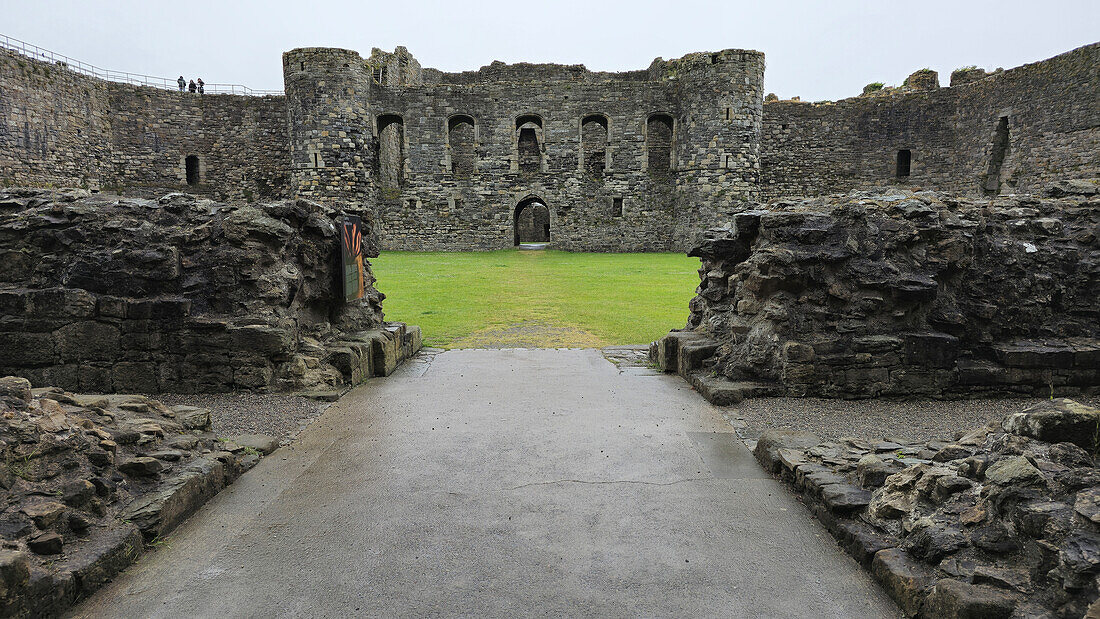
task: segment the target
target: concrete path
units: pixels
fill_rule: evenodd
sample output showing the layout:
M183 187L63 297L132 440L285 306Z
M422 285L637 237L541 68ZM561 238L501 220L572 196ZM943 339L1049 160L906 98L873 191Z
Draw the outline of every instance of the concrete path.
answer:
M77 610L83 617L450 616L898 617L899 611L786 490L763 473L720 414L677 377L622 374L595 350L463 350L408 364L390 378L373 380L336 403L292 444L266 459L169 537L168 546L150 554Z

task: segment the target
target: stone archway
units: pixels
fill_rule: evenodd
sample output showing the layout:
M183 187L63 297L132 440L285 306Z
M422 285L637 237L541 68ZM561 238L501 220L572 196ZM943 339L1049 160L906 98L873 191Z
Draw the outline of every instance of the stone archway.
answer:
M515 208L514 215L514 245L518 246L525 243L546 243L550 241L550 214L549 209L543 200L535 195L520 201Z

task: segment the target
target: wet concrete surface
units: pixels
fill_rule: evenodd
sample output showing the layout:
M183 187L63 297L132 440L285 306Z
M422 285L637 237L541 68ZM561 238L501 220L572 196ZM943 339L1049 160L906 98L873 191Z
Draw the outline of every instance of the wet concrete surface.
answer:
M267 458L173 533L166 543L75 610L79 617L427 616L561 616L899 617L898 609L782 486L762 472L721 414L675 376L622 373L595 350L457 350L410 363L388 378L371 380L333 405L291 444Z

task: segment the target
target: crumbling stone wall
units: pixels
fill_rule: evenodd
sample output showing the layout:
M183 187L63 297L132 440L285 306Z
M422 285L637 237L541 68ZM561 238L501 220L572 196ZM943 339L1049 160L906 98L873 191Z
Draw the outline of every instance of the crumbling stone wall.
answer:
M419 348L418 332L382 323L381 294L373 288L368 266L367 297L361 302L344 303L340 282L336 210L304 200L232 206L183 194L170 194L158 200L123 199L81 191L14 190L0 193L0 351L0 375L24 376L37 385L97 392L195 392L333 387L391 371L396 359ZM364 219L366 254L378 255L370 213L359 213Z
M989 75L975 70L955 74L950 88L939 88L932 72L919 72L897 91L886 94L875 93L834 102L769 101L764 107L761 163L763 180L761 191L766 198L818 195L876 185L889 185L931 188L967 195L1022 193L1040 193L1043 186L1060 179L1096 177L1100 171L1100 89L1100 44L1091 44L1046 60ZM1000 166L1000 182L986 183L1001 118L1007 118L1008 152ZM904 149L912 152L911 174L899 178L896 173L897 153Z
M1032 193L1054 179L1094 177L1100 173L1099 44L1091 44L1044 61L988 75L978 69L956 72L950 88L940 88L934 71L917 71L903 86L837 102L762 101L763 54L733 49L654 61L647 70L612 73L588 71L584 66L495 62L476 71L449 73L422 67L403 47L362 58L355 51L303 47L283 54L286 97L201 96L101 81L5 51L0 55L0 184L105 187L153 198L172 187L237 202L291 196L374 211L382 245L392 249L476 250L505 248L513 244L516 206L532 197L549 205L553 241L562 249L596 251L646 251L690 248L699 231L726 221L753 199L820 194L876 185L934 188L966 195ZM198 185L186 185L186 157L198 157ZM911 155L903 174L897 164L900 150ZM525 129L538 141L519 140Z
M972 394L996 391L1046 395L1094 390L1100 383L1100 241L1100 198L1097 180L1059 183L1049 190L1050 198L1002 197L985 202L936 193L891 190L773 203L767 209L736 214L732 227L711 230L690 254L702 258L701 281L685 331L672 333L654 353L665 369L723 377L732 381L752 381L753 389L774 393L852 397Z
M673 61L656 60L647 72L597 73L575 66L494 63L477 71L454 74L420 68L402 47L390 55L377 49L367 61L350 51L307 48L285 53L284 64L290 108L294 184L300 193L320 201L357 200L376 205L383 247L394 249L496 249L513 246L516 205L535 197L551 209L551 236L559 248L582 250L664 250L686 246L692 232L719 221L756 194L763 54L741 50L691 55ZM604 142L592 156L605 164L597 174L586 158L584 121L595 116L606 124L589 123L588 141ZM655 138L670 150L663 170L651 172L647 162ZM672 121L671 134L650 137L647 125L652 114L666 114ZM455 148L469 149L472 161L456 166ZM402 119L401 139L388 130L394 118ZM455 134L455 119L469 119L473 127L461 122L463 134ZM616 216L615 199L621 199L622 216ZM400 152L401 165L388 159Z
M910 443L872 437L850 437L824 442L810 433L793 430L765 430L753 449L760 463L802 493L803 501L844 548L872 574L909 617L1093 617L1100 614L1096 577L1100 567L1100 473L1095 464L1100 410L1071 400L1053 399L947 439Z
M31 185L127 189L146 188L153 190L180 187L220 199L251 200L289 197L286 164L289 157L285 96L196 95L105 81L75 73L62 67L0 49L0 186ZM197 155L200 165L199 186L186 186L185 157Z

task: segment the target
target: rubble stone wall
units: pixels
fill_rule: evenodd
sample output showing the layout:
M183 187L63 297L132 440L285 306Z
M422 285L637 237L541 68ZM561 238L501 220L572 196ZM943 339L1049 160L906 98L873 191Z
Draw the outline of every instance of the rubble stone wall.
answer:
M126 188L184 188L220 199L251 200L290 197L287 182L288 140L285 96L200 95L111 82L85 76L55 65L0 49L0 185L33 185L59 187ZM198 157L198 185L187 185L186 158L190 155Z
M593 251L648 251L687 247L692 232L706 227L756 195L764 55L754 51L730 50L656 62L646 71L599 73L575 66L494 63L478 71L455 74L421 68L403 47L390 54L376 50L368 60L349 50L306 48L284 53L284 69L290 106L294 185L300 194L319 201L360 200L376 204L383 247L390 249L497 249L513 246L517 205L535 197L551 209L551 240L560 248ZM673 122L671 170L649 171L647 124L653 114L666 114ZM601 118L607 133L602 170L585 164L582 145L583 122L593 117ZM468 147L461 132L452 136L455 119L473 121L473 162L455 159L455 146ZM535 160L530 168L521 165L519 134L524 127L538 140L529 155Z
M771 203L767 209L736 214L732 227L711 230L690 254L701 257L700 281L686 330L671 334L660 360L665 369L716 374L734 381L756 381L779 393L851 397L974 394L995 391L1047 395L1095 390L1100 384L1100 219L1098 180L1059 183L1050 189L1051 198L1009 197L977 201L933 192L883 191Z
M422 67L404 47L363 57L351 50L301 47L282 55L286 96L198 95L106 82L3 50L0 57L0 185L103 187L149 198L175 188L224 200L245 201L294 197L375 211L380 241L386 249L477 250L505 248L514 244L517 206L534 198L550 207L551 241L562 249L592 251L658 251L690 248L701 231L727 221L754 200L820 194L878 185L945 190L965 195L1034 194L1052 180L1100 175L1100 44L1091 44L1047 60L988 75L979 69L955 72L952 87L939 87L935 72L919 70L902 86L835 102L763 101L764 55L756 51L733 49L654 61L647 70L612 73L588 71L583 65L493 63L476 71L449 73ZM197 183L188 185L186 160L196 156ZM585 145L585 122L601 143ZM899 151L912 157L899 177Z
M84 191L13 190L0 195L0 374L24 376L36 385L97 392L196 392L332 387L391 371L392 356L403 345L420 345L405 329L382 324L381 295L373 287L368 265L367 297L361 302L344 303L339 276L338 211L304 200L232 206L184 194L171 194L158 200L118 198ZM392 349L389 358L368 359L373 337ZM368 255L377 255L369 213L363 213Z
M820 195L878 184L930 188L969 195L1023 193L1039 193L1044 185L1059 179L1096 177L1100 171L1100 72L1100 44L1091 44L1046 60L987 75L980 70L967 72L948 88L933 83L913 84L885 94L875 93L834 102L768 101L764 106L761 162L763 179L761 193L767 198ZM1001 159L999 173L987 185L1000 118L1007 118L1008 149ZM912 152L910 175L898 178L896 164L899 149Z

